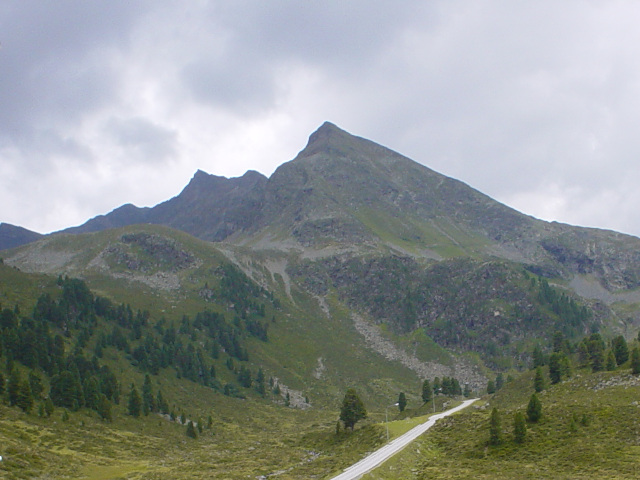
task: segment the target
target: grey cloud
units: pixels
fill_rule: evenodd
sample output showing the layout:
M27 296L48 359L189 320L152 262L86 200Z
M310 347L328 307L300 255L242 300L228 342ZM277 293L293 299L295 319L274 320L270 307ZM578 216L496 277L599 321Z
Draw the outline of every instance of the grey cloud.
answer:
M111 137L124 151L127 161L134 159L139 162L157 165L173 157L176 153L177 132L157 125L145 118L134 117L122 119L110 119L107 123L105 128Z

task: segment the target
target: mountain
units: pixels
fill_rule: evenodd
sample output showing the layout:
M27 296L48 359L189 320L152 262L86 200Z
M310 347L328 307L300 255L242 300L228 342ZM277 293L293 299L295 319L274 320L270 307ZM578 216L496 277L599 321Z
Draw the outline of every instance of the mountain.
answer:
M640 325L636 288L640 286L640 239L610 231L577 227L535 219L500 203L457 180L445 176L372 141L349 134L328 121L309 137L307 144L294 159L281 165L269 178L251 170L239 178L226 179L199 171L179 195L150 209L139 209L129 204L62 233L98 232L117 227L144 223L164 225L216 244L225 255L256 281L264 283L253 264L281 280L289 297L293 286L324 303L337 294L339 301L378 324L387 324L395 333L405 335L421 330L440 345L458 351L475 350L495 364L493 352L508 343L515 345L508 355L517 359L532 341L531 333L546 339L555 328L575 337L594 328L631 333ZM574 302L590 311L572 322L563 321L557 301L549 298L542 302L535 300L543 286L539 279L550 281ZM34 264L28 249L7 261L31 271L62 269L58 261L48 265L40 252ZM85 265L71 270L81 276Z
M331 250L391 251L412 256L439 260L459 256L497 257L521 263L532 272L550 278L560 277L568 281L587 275L609 292L623 292L640 286L640 240L631 236L603 230L583 228L538 220L497 202L460 181L445 176L378 144L350 134L327 122L311 135L305 148L291 161L280 166L269 179L252 170L239 178L226 179L199 171L179 195L152 208L141 208L125 205L106 215L97 217L78 227L67 229L67 233L91 232L140 223L161 224L184 231L203 240L250 246L254 249L321 251L329 246Z
M262 199L262 191L267 178L257 172L251 170L241 177L228 179L224 177L214 176L198 170L190 182L179 195L152 208L139 208L129 204L122 206L108 214L96 217L82 225L64 230L63 233L85 233L142 223L159 224L182 230L202 239L212 241L221 241L237 230L246 228L253 223L253 219L260 210Z
M12 248L32 242L42 237L42 235L24 228L5 223L0 223L0 250L3 250Z
M16 478L32 477L54 464L56 477L101 478L159 475L169 478L243 478L286 473L287 478L326 478L387 439L381 422L401 391L417 413L431 411L435 404L422 405L420 389L425 379L447 381L482 395L495 375L510 378L499 406L514 414L528 398L533 373L524 373L535 358L546 362L552 354L562 354L562 378L579 368L580 376L551 390L556 417L531 430L531 437L563 444L564 434L548 436L546 425L564 425L576 405L572 398L558 407L559 397L580 389L580 414L609 415L596 402L615 396L627 410L614 418L620 424L634 413L627 387L638 388L627 359L611 367L618 370L587 385L584 376L591 363L601 369L613 337L637 338L640 321L640 239L614 232L545 222L523 214L391 150L325 122L297 155L267 178L254 171L230 180L198 171L179 195L150 209L126 205L76 227L3 251L0 266L0 372L9 384L0 405L0 437L11 457L3 466ZM346 390L355 386L371 413L369 423L352 433L336 428L337 411ZM474 437L463 437L467 460L494 455L479 434L488 420L488 411L479 409L463 422ZM16 403L28 397L27 388L15 389L20 375L37 395L39 417ZM148 412L137 419L131 412L136 389L144 394ZM579 442L602 435L602 424L580 434ZM184 435L189 419L198 424L197 440ZM56 412L48 418L46 394L56 397ZM167 407L151 410L150 390ZM443 393L437 397L438 410L450 401ZM612 444L609 438L592 443L602 449Z

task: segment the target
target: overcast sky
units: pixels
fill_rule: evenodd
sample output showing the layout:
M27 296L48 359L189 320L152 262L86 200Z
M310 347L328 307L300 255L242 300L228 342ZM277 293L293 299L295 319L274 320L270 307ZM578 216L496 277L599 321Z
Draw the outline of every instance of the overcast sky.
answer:
M640 234L640 1L521 1L513 0L299 1L79 1L3 0L0 8L0 220L44 233L75 225L127 203L150 207L178 194L197 170L233 178L252 168L268 176L305 146L308 136L327 119L350 132L389 147L437 171L460 180L506 204L539 218Z

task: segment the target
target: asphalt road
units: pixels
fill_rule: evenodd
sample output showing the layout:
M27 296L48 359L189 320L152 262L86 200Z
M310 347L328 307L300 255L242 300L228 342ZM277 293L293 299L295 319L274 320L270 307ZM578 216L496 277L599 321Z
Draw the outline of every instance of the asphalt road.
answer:
M461 405L441 413L433 415L424 423L415 427L401 436L395 439L386 445L345 470L340 474L332 478L332 480L356 480L366 473L372 470L401 450L418 437L430 428L440 419L450 415L467 407L479 399L471 399L464 401Z

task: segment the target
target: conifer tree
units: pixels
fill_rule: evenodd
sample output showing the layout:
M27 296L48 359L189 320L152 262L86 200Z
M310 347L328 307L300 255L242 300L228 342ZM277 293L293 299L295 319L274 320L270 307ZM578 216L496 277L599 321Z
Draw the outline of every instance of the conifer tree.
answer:
M142 401L140 396L134 384L132 383L129 395L128 402L128 414L136 418L140 416L142 408Z
M536 345L536 346L533 351L532 358L532 368L535 368L540 367L545 365L544 356L542 351L539 345Z
M556 384L560 382L562 378L562 358L563 354L553 352L549 359L549 375L552 384Z
M4 392L5 388L5 380L3 375L1 371L0 373L0 394L1 396Z
M615 356L613 350L608 350L607 354L606 359L605 367L607 371L614 371L617 365Z
M494 407L492 410L490 418L490 423L489 444L495 446L496 446L502 443L502 439L501 420L500 415L498 409Z
M9 403L10 406L13 406L17 404L19 392L21 381L21 377L18 368L14 367L11 371L9 375L9 379L7 385L7 391Z
M17 394L16 405L20 408L25 412L29 412L32 407L34 402L29 383L26 381L22 381L24 382L20 382Z
M144 415L147 416L151 412L156 412L156 403L153 394L150 376L146 373L142 390L142 410Z
M631 353L631 370L632 374L636 374L634 375L640 374L640 349L637 345L636 347L634 347Z
M160 389L158 389L158 390L155 403L157 411L161 412L163 414L168 414L169 412L169 407L167 402L164 398Z
M504 379L502 373L499 373L496 378L495 385L496 391L500 390L503 387L504 383Z
M50 417L53 413L54 411L54 406L52 401L50 397L47 397L44 402L44 412L46 417Z
M40 399L44 388L42 383L42 379L34 372L32 370L29 374L29 383L31 390L32 395L34 399Z
M355 389L348 389L343 400L340 415L340 419L346 428L353 430L354 426L358 421L367 417L366 409L362 401L356 393Z
M516 443L524 443L526 437L527 429L525 418L522 412L517 412L514 416L514 439Z
M189 437L195 439L197 438L197 435L196 430L192 421L189 421L187 425L186 434Z
M255 388L258 393L262 396L266 396L266 387L265 376L263 371L260 367L256 375L255 384Z
M535 376L534 381L534 388L535 392L539 393L545 389L545 381L543 372L541 367L537 367Z
M105 420L110 422L112 420L111 403L104 394L99 394L97 402L96 410L100 417Z
M432 400L433 394L433 392L430 383L428 379L425 379L422 385L422 392L421 396L424 403L427 403Z
M612 349L615 356L616 362L618 366L621 365L627 361L629 357L629 351L627 343L623 335L619 335L612 340Z
M535 423L539 421L542 416L542 406L540 401L535 393L531 395L527 408L526 412L527 418L530 422Z
M472 393L470 385L467 383L465 383L464 391L463 394L465 398L470 398Z
M495 393L496 389L495 384L493 380L489 380L487 386L487 392L488 394L492 394Z
M441 384L440 379L439 377L435 377L433 383L433 390L435 395L437 395L440 393L441 389Z
M579 366L584 367L588 365L590 359L589 354L589 352L587 346L584 341L581 341L578 346L578 358Z
M398 408L400 412L403 412L405 409L407 404L407 400L405 395L404 392L400 392L398 400Z

